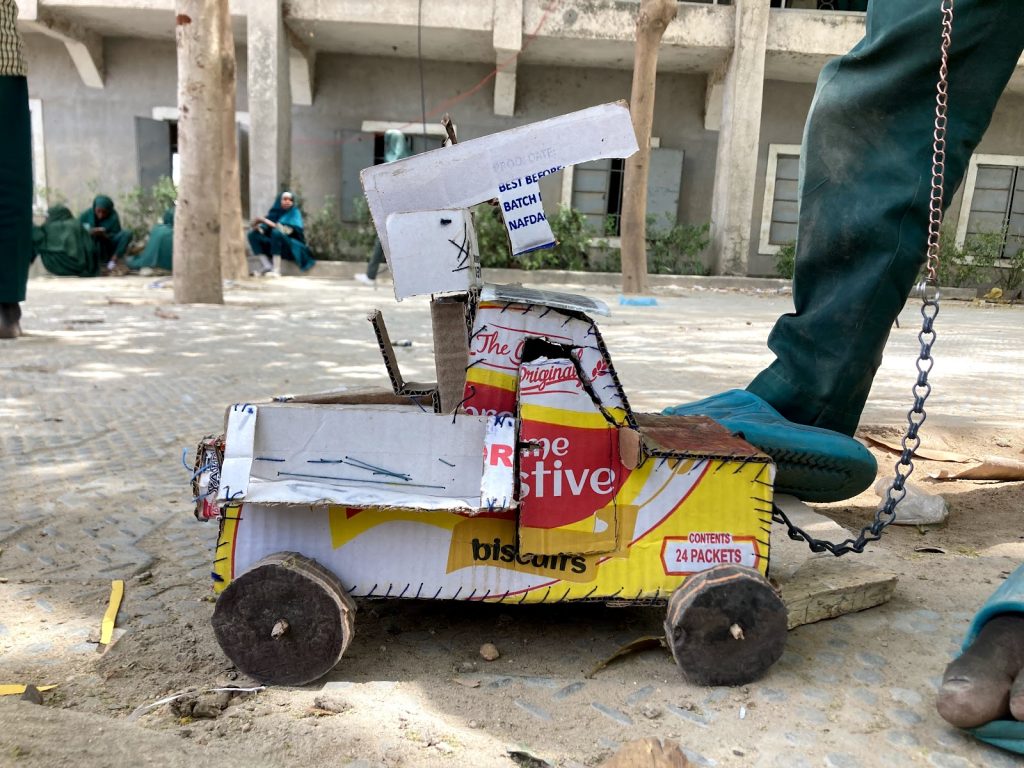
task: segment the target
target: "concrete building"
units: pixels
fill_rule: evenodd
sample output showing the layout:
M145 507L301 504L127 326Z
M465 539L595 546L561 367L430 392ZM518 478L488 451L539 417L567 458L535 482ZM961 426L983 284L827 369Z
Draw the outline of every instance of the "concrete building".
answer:
M344 218L352 218L360 169L381 159L381 134L392 126L414 134L415 150L440 146L440 116L451 113L462 140L629 96L637 0L608 0L230 0L238 53L238 111L246 205L264 211L283 184L300 187L308 210L316 210L329 194L339 200ZM796 170L802 129L820 68L826 60L850 49L863 34L864 13L817 9L814 0L736 0L732 3L679 2L679 16L666 31L659 57L649 208L682 222L711 222L713 243L707 264L717 273L770 275L778 247L794 239ZM176 70L174 0L20 0L19 26L25 37L33 115L38 202L45 205L45 188L56 190L82 208L97 190L115 195L173 172L176 135ZM1024 218L1024 66L1019 65L950 213L961 239L971 232ZM604 160L547 178L542 190L546 206L574 205L599 228L620 206L621 164Z

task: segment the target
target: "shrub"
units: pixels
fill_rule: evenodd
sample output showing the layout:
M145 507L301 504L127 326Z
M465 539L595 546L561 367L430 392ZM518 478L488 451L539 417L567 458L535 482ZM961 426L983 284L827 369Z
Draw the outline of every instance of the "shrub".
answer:
M553 215L547 218L556 242L554 247L535 251L516 257L511 257L508 237L499 210L487 202L474 207L473 212L481 263L484 268L519 268L527 270L550 269L581 270L586 268L588 248L591 236L582 214L570 208L563 206Z
M648 272L652 274L676 274L703 275L707 273L707 269L702 261L701 256L710 243L709 231L710 227L709 222L699 225L668 222L669 227L662 229L657 228L655 216L648 216L646 231Z
M999 265L999 272L998 277L1000 285L1006 295L1021 288L1024 283L1024 236L1015 233L1009 235L1018 247L1017 251L1013 256L1006 259L1004 263Z
M984 280L987 273L994 265L1002 250L1003 234L998 232L973 235L961 246L956 245L955 232L950 225L943 229L940 241L937 277L940 286L957 287L975 287Z
M369 210L367 202L364 196L360 195L353 198L353 202L355 217L354 223L342 225L342 235L344 239L358 255L360 259L368 259L374 247L377 235Z
M487 202L476 206L472 210L473 221L476 233L481 266L485 268L500 268L519 267L512 262L506 231L498 209Z
M164 175L151 189L145 189L140 186L136 186L123 195L117 206L122 216L122 223L125 228L131 231L135 240L141 240L147 237L152 226L160 222L166 209L174 207L177 197L177 190L172 180Z
M793 279L795 271L796 245L794 241L781 246L775 257L775 269L778 276L784 279Z
M345 228L340 219L336 205L336 200L332 195L326 195L323 206L314 214L309 216L306 222L305 233L307 243L317 259L325 260L344 260L343 245L344 240Z

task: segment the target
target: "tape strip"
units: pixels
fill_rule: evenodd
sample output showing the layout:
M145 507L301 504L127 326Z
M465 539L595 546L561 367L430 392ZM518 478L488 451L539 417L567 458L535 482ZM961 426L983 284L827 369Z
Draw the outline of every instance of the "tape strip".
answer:
M0 696L18 695L22 695L25 691L27 687L25 684L0 684ZM56 688L56 685L40 685L42 686L36 686L37 691L44 692Z
M100 644L106 645L110 643L115 625L117 616L124 594L124 580L114 580L111 584L111 593L107 609L102 620L100 636Z

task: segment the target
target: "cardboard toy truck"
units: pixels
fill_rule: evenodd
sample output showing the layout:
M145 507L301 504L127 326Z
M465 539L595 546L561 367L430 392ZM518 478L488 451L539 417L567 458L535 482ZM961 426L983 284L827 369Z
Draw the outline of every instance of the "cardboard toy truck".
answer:
M511 205L502 205L514 250L551 243L545 222L529 219L539 172L600 157L629 155L637 149L627 107L610 104L363 171L364 188L393 274L396 298L430 294L437 382L414 383L403 380L380 311L370 315L391 384L386 390L352 390L229 407L224 438L203 440L196 461L197 516L220 520L213 575L218 598L213 625L223 649L242 671L267 682L302 684L324 675L338 662L353 635L354 598L406 598L528 603L581 601L668 602L667 641L684 672L698 683L741 683L760 674L781 655L786 625L785 609L766 580L774 471L771 459L709 419L633 413L592 314L608 314L604 304L587 298L512 286L481 285L470 205L512 192Z

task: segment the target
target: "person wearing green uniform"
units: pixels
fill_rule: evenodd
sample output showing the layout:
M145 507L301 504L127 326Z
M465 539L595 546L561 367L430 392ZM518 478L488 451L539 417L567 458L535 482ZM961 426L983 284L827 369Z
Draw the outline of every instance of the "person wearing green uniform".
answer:
M97 194L90 208L82 212L79 218L81 224L91 236L98 250L101 263L106 265L107 271L113 271L117 265L118 259L123 258L132 240L131 231L123 230L112 197Z
M840 500L858 494L875 480L875 459L853 439L891 328L904 305L926 258L942 20L940 0L871 0L867 9L865 37L847 54L824 65L804 130L799 185L799 210L793 295L795 311L779 318L767 341L777 359L745 388L665 410L669 413L711 416L773 457L777 467L776 490L811 500ZM961 657L948 666L937 699L938 711L947 721L1003 748L1024 753L1024 572L1021 566L978 613ZM1018 0L956 0L948 65L948 110L944 168L944 207L948 206L1024 49L1024 8Z
M151 230L143 251L137 255L128 259L126 263L131 270L150 269L156 269L168 272L172 271L174 208L168 208L163 215L162 223L155 225Z
M412 148L409 140L402 131L395 129L388 129L384 136L384 162L388 163L403 159L412 155ZM358 273L353 276L356 280L368 285L374 285L380 268L386 262L379 236L375 241L370 260L365 273Z
M29 266L32 258L32 203L33 191L30 116L27 80L21 40L16 27L18 11L15 2L0 2L0 124L0 217L0 339L13 339L21 335L21 302L25 300Z
M56 205L49 208L46 220L42 226L33 228L33 249L49 273L60 276L94 277L100 274L100 257L99 252L93 240L65 205Z

